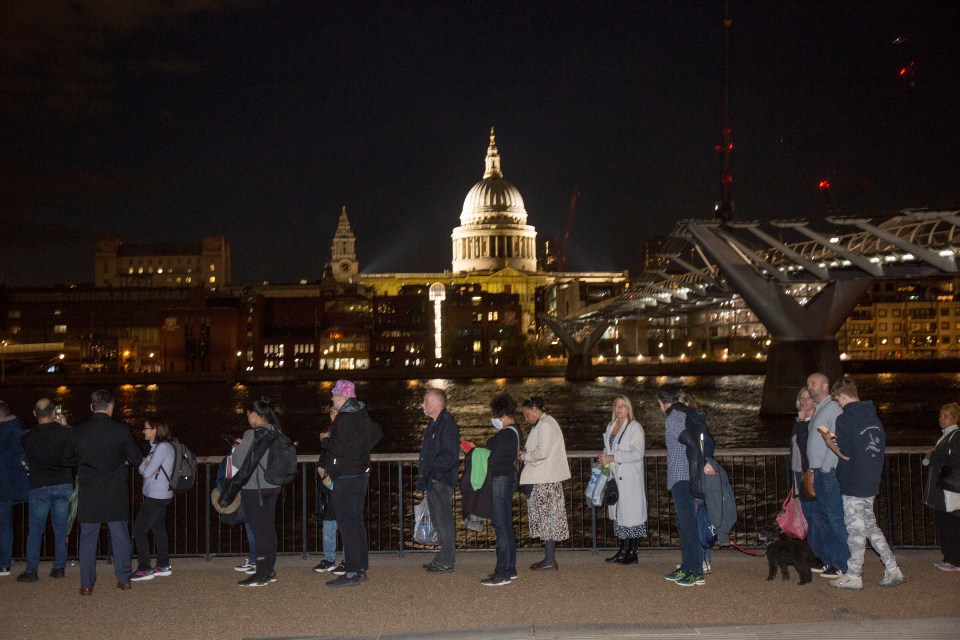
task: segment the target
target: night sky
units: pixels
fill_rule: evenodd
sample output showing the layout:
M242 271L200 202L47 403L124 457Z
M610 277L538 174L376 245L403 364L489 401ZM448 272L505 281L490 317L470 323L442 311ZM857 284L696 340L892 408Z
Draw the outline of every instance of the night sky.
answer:
M94 239L115 234L130 242L198 242L203 234L225 234L232 244L233 282L316 280L322 273L341 206L347 206L363 271L439 271L451 266L450 236L469 188L482 177L489 127L495 126L505 177L519 189L539 238L562 235L573 190L581 186L568 252L571 270L640 269L644 240L686 218L710 218L719 196L723 1L387 3L288 1L7 0L0 7L0 281L15 286L92 282ZM835 206L848 215L881 216L909 207L960 207L960 11L953 2L731 2L733 182L737 219L822 218L828 211L818 181L829 179Z

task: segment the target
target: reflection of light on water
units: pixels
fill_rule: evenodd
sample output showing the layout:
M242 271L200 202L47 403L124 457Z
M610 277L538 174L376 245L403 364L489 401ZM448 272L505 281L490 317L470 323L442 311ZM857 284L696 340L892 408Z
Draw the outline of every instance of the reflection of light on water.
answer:
M145 387L147 391L157 391L159 387L155 384L150 384Z
M55 393L61 396L66 395L70 393L70 388L64 385L61 385L56 388Z

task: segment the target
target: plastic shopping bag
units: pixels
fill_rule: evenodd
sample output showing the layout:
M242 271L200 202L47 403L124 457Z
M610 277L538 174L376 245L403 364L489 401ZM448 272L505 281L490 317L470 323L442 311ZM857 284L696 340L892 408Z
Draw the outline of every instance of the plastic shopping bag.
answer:
M585 496L589 504L595 507L603 506L605 489L609 478L608 465L601 465L596 462L592 462L591 476L585 491Z
M431 520L429 508L426 499L414 506L413 540L417 543L428 546L437 546L439 542L438 534Z

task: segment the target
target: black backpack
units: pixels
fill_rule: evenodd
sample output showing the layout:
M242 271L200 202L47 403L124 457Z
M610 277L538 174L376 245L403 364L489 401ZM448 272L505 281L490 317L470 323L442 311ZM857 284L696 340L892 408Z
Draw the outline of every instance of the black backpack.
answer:
M269 454L264 471L264 479L271 484L281 486L291 483L296 478L297 470L297 458L296 443L284 434L277 432L269 447Z
M175 452L172 470L172 474L168 475L161 465L161 470L168 479L169 486L171 490L177 493L183 493L192 489L196 481L197 469L197 465L196 456L184 445L174 438L170 443L173 447Z

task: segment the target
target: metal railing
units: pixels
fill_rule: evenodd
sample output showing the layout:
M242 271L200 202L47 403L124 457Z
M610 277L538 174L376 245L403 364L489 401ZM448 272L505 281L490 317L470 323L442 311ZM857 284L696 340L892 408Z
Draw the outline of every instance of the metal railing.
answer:
M741 546L761 546L758 534L775 519L789 486L789 460L786 451L778 449L718 449L716 458L726 470L736 498L738 517L730 538ZM921 504L927 469L921 465L924 447L889 447L876 508L878 520L892 546L900 548L937 546L932 511ZM374 454L366 506L371 551L398 553L427 549L411 540L413 506L423 495L415 490L417 454ZM246 547L244 526L222 524L209 499L221 457L199 458L198 477L194 489L175 496L166 515L171 553L175 556L211 557L244 554ZM279 553L306 556L322 552L322 522L310 516L315 513L319 486L315 459L300 455L298 478L284 487L277 505ZM596 452L568 452L572 478L563 484L571 538L560 544L561 548L595 550L617 545L612 524L603 508L592 508L582 499ZM640 545L649 548L675 548L679 546L671 498L666 486L666 451L648 451L644 462L648 503L648 537ZM493 550L496 538L489 523L479 532L466 529L461 516L460 494L454 495L459 551ZM513 515L518 547L539 547L541 542L528 538L526 498L519 493L515 494ZM27 504L14 505L14 557L24 558L28 523ZM130 520L141 504L139 475L131 470ZM41 553L44 558L52 557L52 531L48 522ZM78 556L78 525L74 525L68 544L70 557ZM100 540L100 554L107 555L109 547L106 534Z

